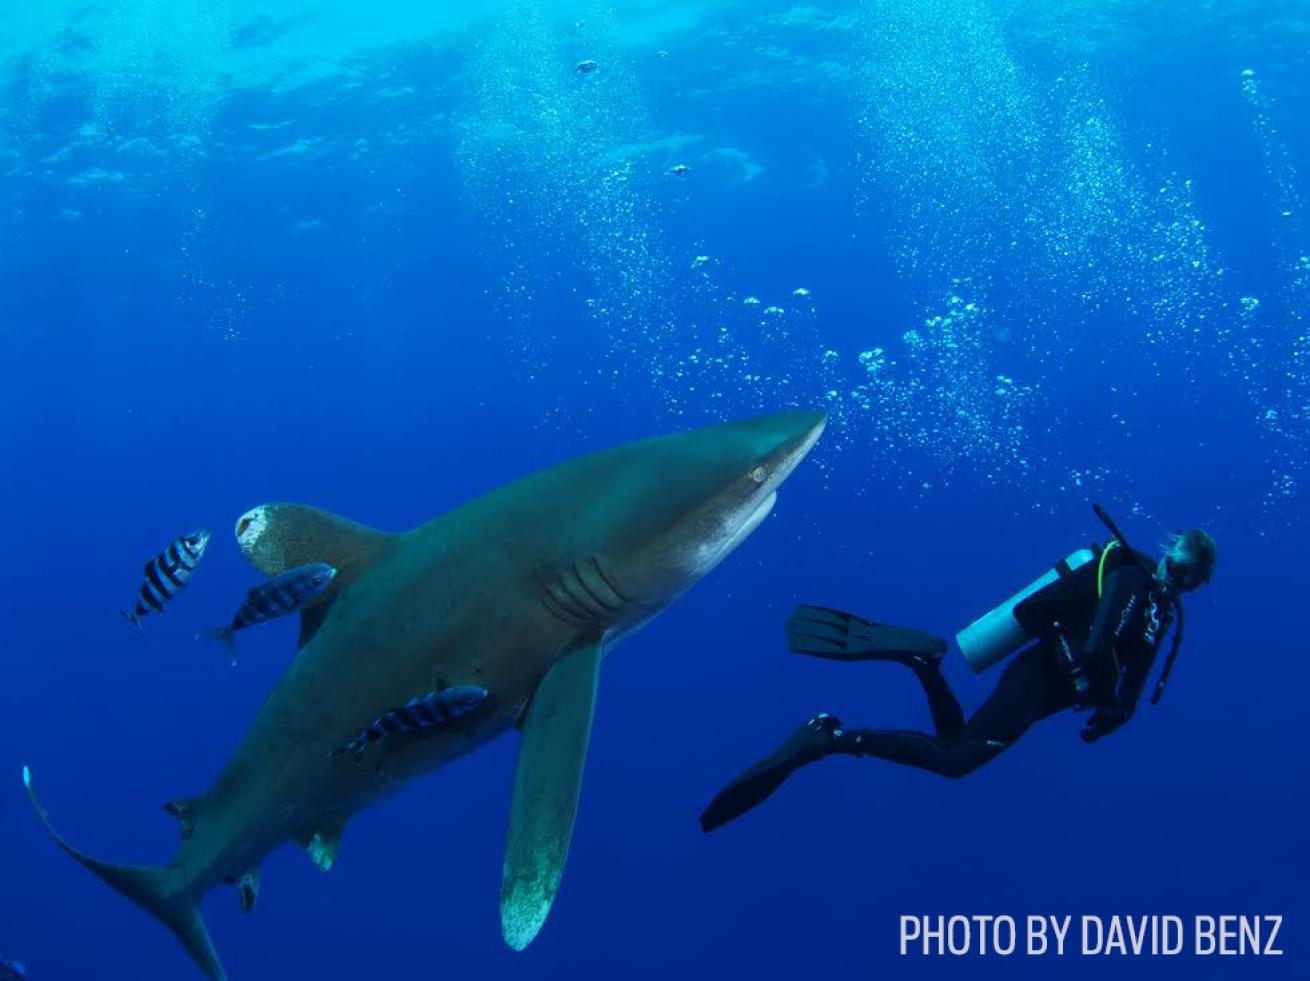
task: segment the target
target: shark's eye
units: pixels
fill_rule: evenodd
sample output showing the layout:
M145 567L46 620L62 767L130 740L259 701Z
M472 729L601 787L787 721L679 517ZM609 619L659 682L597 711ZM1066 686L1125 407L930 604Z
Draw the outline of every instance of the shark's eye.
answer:
M763 483L767 475L766 469L762 466L757 466L751 473L752 480L757 483Z

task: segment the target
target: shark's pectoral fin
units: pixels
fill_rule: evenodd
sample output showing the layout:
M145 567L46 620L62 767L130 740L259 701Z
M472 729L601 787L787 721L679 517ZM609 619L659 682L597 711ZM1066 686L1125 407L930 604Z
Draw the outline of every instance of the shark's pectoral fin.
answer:
M504 864L500 900L503 938L512 949L523 950L535 937L545 921L559 887L574 824L593 713L601 648L598 643L567 654L546 673L524 717Z
M265 575L274 576L300 565L312 562L323 562L333 566L337 573L328 590L301 610L300 646L304 646L321 625L333 601L356 579L388 554L400 536L372 529L316 508L300 504L277 503L258 506L243 514L236 524L236 538L243 554Z
M336 862L345 825L343 820L305 834L300 839L300 844L305 848L315 865L323 872L328 872Z

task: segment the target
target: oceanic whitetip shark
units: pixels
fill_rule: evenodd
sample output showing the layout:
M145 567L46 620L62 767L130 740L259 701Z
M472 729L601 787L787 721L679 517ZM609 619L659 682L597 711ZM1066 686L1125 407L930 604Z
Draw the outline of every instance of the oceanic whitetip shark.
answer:
M405 534L383 533L301 504L270 504L248 511L236 524L240 548L260 571L271 576L307 562L328 562L339 571L328 592L301 612L300 651L274 688L234 756L205 795L165 806L182 823L182 845L169 866L115 866L85 855L56 834L35 795L29 769L22 771L34 808L54 840L78 862L169 926L209 979L226 979L199 909L202 896L219 883L236 883L245 909L255 902L261 859L286 842L301 843L324 871L334 864L346 820L384 795L518 726L521 736L500 894L503 937L520 951L538 935L557 893L572 833L602 656L701 579L757 528L773 506L778 488L813 446L826 424L823 413L796 411L620 445L537 473L481 496ZM339 749L382 715L419 695L458 686L477 686L488 693L480 705L443 725L391 733L366 746L359 761Z

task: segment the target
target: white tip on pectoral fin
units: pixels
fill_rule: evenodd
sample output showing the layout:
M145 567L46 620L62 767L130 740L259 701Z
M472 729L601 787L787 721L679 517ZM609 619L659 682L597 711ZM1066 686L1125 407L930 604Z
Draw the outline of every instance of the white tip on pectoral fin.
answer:
M546 920L560 884L570 844L593 715L600 650L598 646L575 650L556 663L543 679L525 715L514 790L500 896L502 931L506 943L514 950L523 950L536 936Z
M502 919L502 935L507 945L515 951L522 951L534 940L547 919L554 897L554 890L544 890L539 893L516 888L510 895L502 895L501 905Z

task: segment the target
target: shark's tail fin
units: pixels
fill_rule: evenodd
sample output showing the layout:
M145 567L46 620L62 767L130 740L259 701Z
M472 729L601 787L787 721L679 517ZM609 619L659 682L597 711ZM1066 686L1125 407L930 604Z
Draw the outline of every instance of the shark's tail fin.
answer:
M199 898L184 888L177 870L170 867L120 866L100 861L82 853L65 841L53 828L32 787L30 771L24 766L23 779L31 802L45 829L61 849L112 887L163 922L178 938L196 963L211 981L226 981L226 975L211 941L199 907Z

